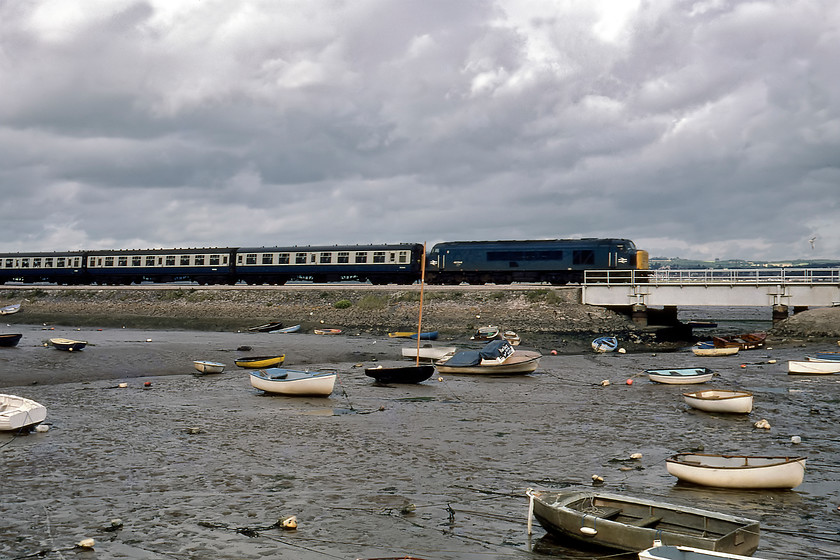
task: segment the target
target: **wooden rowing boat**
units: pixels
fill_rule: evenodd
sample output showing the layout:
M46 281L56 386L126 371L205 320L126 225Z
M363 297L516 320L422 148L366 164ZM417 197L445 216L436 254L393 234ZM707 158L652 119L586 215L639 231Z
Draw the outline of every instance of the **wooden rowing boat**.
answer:
M250 332L268 332L275 331L282 328L282 322L276 321L250 327L247 330Z
M250 357L242 357L235 359L235 364L239 367L250 369L261 369L278 366L284 362L285 354L281 355L266 356Z
M86 341L81 341L63 338L52 338L48 341L57 349L71 352L80 350L86 347L87 343Z
M46 417L47 412L45 406L30 399L8 394L0 394L0 430L5 431L16 430L24 428L30 428L42 422Z
M741 350L748 350L763 347L766 339L766 333L746 333L744 334L729 336L716 336L712 338L713 342L716 347L737 347Z
M327 328L323 329L314 329L314 334L323 335L336 335L342 333L341 329L333 328Z
M645 370L651 381L666 384L690 384L703 383L712 379L714 373L710 368L696 368L653 369Z
M535 491L530 489L525 493L530 497L533 514L543 528L554 536L588 546L597 546L623 551L638 552L649 548L656 539L668 545L690 546L708 550L747 555L753 554L759 543L759 522L741 517L646 499L599 492L575 492Z
M654 541L654 546L638 553L639 560L713 560L718 559L741 560L763 560L754 556L748 556L712 551L691 547L662 545L660 541Z
M684 400L690 406L697 409L709 412L730 413L738 413L745 414L751 412L753 405L753 394L749 392L745 391L711 389L695 392L683 393Z
M840 360L814 361L807 360L803 361L794 361L788 361L788 374L813 375L819 375L840 373Z
M265 392L293 396L328 396L332 393L337 377L336 371L318 372L303 371L275 368L264 369L250 372L250 381L252 386Z
M704 341L698 343L692 347L692 351L695 355L707 357L722 356L728 356L737 354L740 350L740 346L716 347L713 341Z
M727 488L752 489L762 488L773 489L791 489L801 484L804 476L806 457L725 455L689 453L680 453L666 459L667 472L682 481L700 485Z

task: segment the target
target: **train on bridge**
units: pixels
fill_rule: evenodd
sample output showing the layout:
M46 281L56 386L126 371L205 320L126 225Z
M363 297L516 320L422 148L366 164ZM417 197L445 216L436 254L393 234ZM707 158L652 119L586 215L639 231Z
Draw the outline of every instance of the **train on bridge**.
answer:
M202 285L234 284L238 283L280 285L293 281L308 281L318 283L353 281L377 284L411 284L419 282L423 273L428 284L509 284L515 282L547 283L557 285L582 282L586 270L646 270L649 266L648 252L636 248L632 240L612 238L583 238L544 240L457 241L436 243L426 256L423 243L405 243L358 245L243 247L0 253L0 283L51 283L63 285L124 285L145 283L193 282Z

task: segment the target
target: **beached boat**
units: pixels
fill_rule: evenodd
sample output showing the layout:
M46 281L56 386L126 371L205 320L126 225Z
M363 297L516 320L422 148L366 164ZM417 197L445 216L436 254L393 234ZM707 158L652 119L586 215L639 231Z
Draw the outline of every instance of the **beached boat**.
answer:
M814 361L804 360L806 361L796 361L792 360L788 362L788 374L795 374L816 375L840 373L840 360Z
M87 341L82 341L63 338L52 338L48 340L54 347L61 350L70 351L77 351L83 349L87 345Z
M840 352L828 351L830 352L816 352L813 357L808 357L807 360L818 361L827 361L829 360L840 361Z
M766 339L766 333L747 333L743 334L730 336L716 336L712 338L713 342L716 347L737 347L741 350L748 350L763 347Z
M250 332L269 332L277 330L282 328L282 322L277 321L271 322L260 325L254 326L247 329Z
M469 374L526 374L535 371L542 356L539 352L520 350L516 350L505 340L490 341L482 350L462 350L435 362L437 369L440 373Z
M250 369L261 369L278 366L284 362L285 354L280 355L251 357L241 357L234 360L235 364L239 367Z
M513 346L518 346L521 342L521 338L516 332L509 330L503 333L503 339Z
M600 353L611 352L616 350L618 346L618 341L616 337L606 336L602 336L604 337L599 337L593 340L591 344L594 351Z
M317 372L293 370L277 368L271 368L263 370L250 371L250 381L252 386L265 392L293 396L328 396L332 393L337 376L336 371Z
M692 347L692 351L695 355L704 357L719 356L728 356L737 354L740 350L740 346L722 347L715 347L714 342L712 341L704 341L698 343Z
M433 361L439 360L448 355L453 354L457 351L457 347L452 346L440 347L420 347L419 349L415 346L410 347L405 347L401 349L401 355L405 358Z
M0 347L11 347L16 346L22 337L22 334L14 333L16 334L0 334Z
M753 405L753 394L746 391L726 390L713 389L694 392L683 393L684 400L690 406L697 409L710 412L729 413L736 413L745 414L751 412Z
M12 304L0 307L0 315L8 315L13 314L19 312L21 308L21 303Z
M365 369L365 375L374 379L379 383L412 384L419 383L428 379L435 373L435 365L418 365L416 366L408 366L386 367L380 366Z
M388 333L388 337L393 338L409 338L413 335L417 335L417 331L393 331Z
M801 484L804 477L806 457L776 456L756 456L680 453L666 459L667 472L682 481L705 486L746 489L791 489Z
M45 419L47 414L46 407L32 400L14 395L6 394L0 394L0 430L5 431L16 430L37 425Z
M500 328L497 326L484 326L478 328L475 332L470 338L470 340L484 341L488 341L498 339L500 336Z
M314 334L323 335L336 335L342 333L341 329L333 328L324 328L320 329L314 329Z
M271 333L292 333L297 332L301 329L301 325L297 324L292 326L280 328L268 332Z
M224 363L209 361L199 360L194 361L194 366L197 371L202 374L216 374L221 373L225 370L225 365Z
M718 559L741 560L763 560L758 557L711 551L693 547L663 545L658 541L654 541L654 546L643 551L640 551L638 555L640 560L713 560Z
M684 325L692 329L699 328L713 328L717 327L717 323L713 321L703 320L693 320L688 322Z
M654 369L645 370L644 373L648 375L650 380L656 382L666 384L690 384L703 383L711 380L714 374L713 370L703 367L697 367L693 368Z
M759 522L741 517L646 499L599 492L577 492L535 491L530 489L525 493L530 497L533 514L544 529L554 536L589 546L597 546L624 551L637 552L648 549L656 539L668 545L690 546L713 551L750 555L757 549L759 542Z
M427 331L429 332L412 333L409 338L417 340L418 338L421 340L436 340L439 335L438 331Z

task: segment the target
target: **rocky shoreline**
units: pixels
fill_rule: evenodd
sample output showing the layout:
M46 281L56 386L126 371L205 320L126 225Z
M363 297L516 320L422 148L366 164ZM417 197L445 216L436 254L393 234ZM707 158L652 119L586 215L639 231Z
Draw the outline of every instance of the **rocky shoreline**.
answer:
M0 290L0 302L20 302L24 312L2 317L6 323L50 324L76 326L122 327L142 329L183 329L205 331L236 331L270 321L280 321L285 325L301 324L304 331L327 326L341 329L349 334L384 335L390 331L416 329L420 295L419 286L401 288L362 289L335 287L323 288L201 288L197 287L139 288L8 288ZM494 324L537 340L564 341L576 347L594 335L609 334L621 337L630 350L692 342L691 330L676 324L639 328L627 316L604 308L577 303L579 291L575 288L511 289L425 289L424 294L422 325L424 331L438 330L442 335L462 336L483 325ZM774 326L769 335L779 343L840 337L840 308L824 308L802 312Z

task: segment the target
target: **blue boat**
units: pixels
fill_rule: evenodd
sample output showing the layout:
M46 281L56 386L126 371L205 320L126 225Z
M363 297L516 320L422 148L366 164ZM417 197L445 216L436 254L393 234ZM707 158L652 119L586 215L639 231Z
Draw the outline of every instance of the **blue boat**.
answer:
M419 333L419 339L424 340L436 340L438 337L438 331L427 332ZM418 334L416 333L410 336L411 339L418 339Z
M605 336L603 337L599 337L593 340L592 347L594 351L603 353L606 352L611 352L616 350L618 345L618 341L616 337Z

